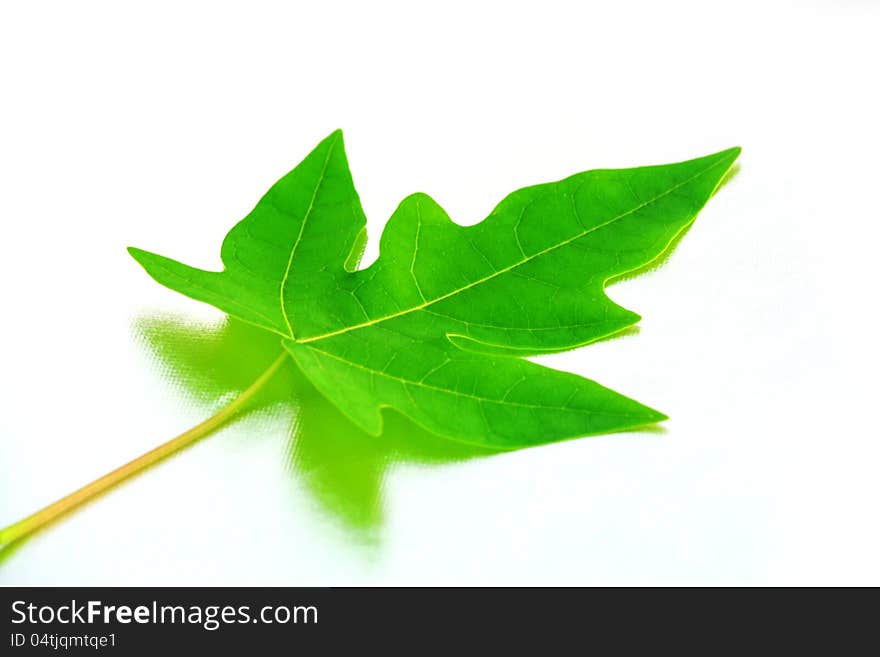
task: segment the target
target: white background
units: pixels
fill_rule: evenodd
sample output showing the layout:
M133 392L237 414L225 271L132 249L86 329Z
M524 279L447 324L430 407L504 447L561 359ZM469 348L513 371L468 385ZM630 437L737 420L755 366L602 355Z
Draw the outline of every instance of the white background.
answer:
M665 433L637 433L580 440L460 463L391 463L385 472L381 516L366 532L353 527L315 496L290 461L290 418L246 418L29 540L0 563L0 584L880 584L877 400L878 84L880 4L867 0L763 2L306 3L188 3L6 2L0 5L0 365L0 525L13 521L201 420L223 400L189 402L162 374L132 332L136 318L170 312L214 322L220 314L154 284L123 250L129 243L214 269L223 235L274 182L332 130L341 126L372 237L365 262L374 259L381 227L400 199L413 191L428 191L461 223L475 223L511 190L587 169L677 161L741 144L741 171L713 198L665 268L610 289L612 298L643 315L640 333L541 361L593 378L670 414Z

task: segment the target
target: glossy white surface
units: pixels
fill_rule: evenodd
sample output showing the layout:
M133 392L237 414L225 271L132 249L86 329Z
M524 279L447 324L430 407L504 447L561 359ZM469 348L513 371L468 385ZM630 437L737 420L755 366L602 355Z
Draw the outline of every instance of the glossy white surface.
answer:
M139 13L117 3L6 3L0 11L0 212L2 223L0 358L0 525L10 523L205 418L222 400L188 398L163 372L132 327L161 313L217 322L220 314L154 284L124 251L129 243L206 267L217 266L220 239L272 183L333 128L341 127L371 229L366 261L374 260L382 224L409 192L428 191L461 223L478 222L508 191L586 169L676 161L742 144L741 171L710 203L664 269L610 289L614 299L644 316L640 333L541 361L594 379L670 414L665 432L601 437L462 462L423 463L368 449L345 462L314 457L309 473L296 466L289 411L246 418L35 536L0 562L0 584L870 584L880 585L876 427L877 131L880 6L870 2L743 2L732 5L680 2L484 4L329 3L224 6L154 3ZM381 509L345 497L354 490L382 497Z

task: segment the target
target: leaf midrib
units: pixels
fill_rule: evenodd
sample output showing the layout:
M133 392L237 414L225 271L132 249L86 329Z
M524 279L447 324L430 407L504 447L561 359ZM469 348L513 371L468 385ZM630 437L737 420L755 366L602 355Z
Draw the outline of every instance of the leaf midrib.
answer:
M404 310L330 332L293 341L302 344L311 343L364 328L418 311L484 283L527 263L556 249L561 248L584 237L589 234L631 215L665 197L727 161L723 159L716 162L688 178L646 201L602 223L585 230L559 243L541 250L491 274L440 296L411 307Z
M312 345L308 345L307 348L344 364L378 376L396 381L405 386L414 386L437 392L474 400L481 404L486 403L508 405L526 408L549 410L560 412L569 412L592 415L599 412L620 417L640 417L636 414L575 408L564 405L537 404L493 398L462 392L454 389L436 386L420 381L403 378L381 370L366 366Z
M291 249L287 264L279 289L279 297L281 309L281 313L289 332L290 339L295 340L295 337L291 322L286 310L285 290L290 274L296 251L303 237L305 227L312 213L317 195L324 181L331 156L338 140L333 140L328 149L322 168L321 173L316 184L308 207L303 217L297 237Z

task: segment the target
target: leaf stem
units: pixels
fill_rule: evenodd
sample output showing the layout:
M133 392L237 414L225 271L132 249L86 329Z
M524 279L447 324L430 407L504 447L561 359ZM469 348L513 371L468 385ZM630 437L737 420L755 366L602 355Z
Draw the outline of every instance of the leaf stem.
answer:
M44 527L74 509L107 491L114 486L152 466L171 455L205 437L234 417L272 377L287 359L287 353L282 353L254 382L227 405L209 418L165 443L101 477L29 516L0 530L0 549L20 540Z

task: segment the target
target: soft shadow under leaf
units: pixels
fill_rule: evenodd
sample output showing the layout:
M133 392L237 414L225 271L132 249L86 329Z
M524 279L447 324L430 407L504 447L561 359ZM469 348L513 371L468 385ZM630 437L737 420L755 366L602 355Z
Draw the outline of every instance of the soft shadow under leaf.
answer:
M384 430L380 437L369 435L350 421L306 380L290 358L283 368L249 405L249 412L282 406L289 410L293 419L287 467L300 478L320 505L348 529L372 538L381 526L383 517L382 489L387 470L396 463L443 464L491 454L491 451L442 439L422 429L398 414L386 411ZM210 406L221 405L222 399L247 387L280 354L281 348L276 335L232 318L216 325L195 323L175 316L153 315L139 318L135 324L135 331L143 345L155 356L163 376L192 401Z

